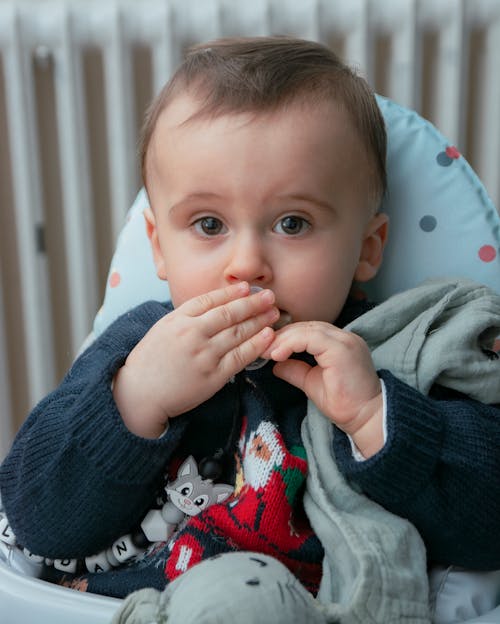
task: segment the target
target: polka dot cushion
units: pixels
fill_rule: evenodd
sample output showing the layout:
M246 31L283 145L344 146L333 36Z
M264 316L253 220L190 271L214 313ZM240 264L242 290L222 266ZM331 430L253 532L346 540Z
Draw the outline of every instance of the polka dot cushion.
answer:
M143 211L149 205L145 190L141 189L127 215L126 223L119 236L115 252L110 266L103 305L95 317L93 330L96 337L114 320L126 311L145 301L150 300L166 301L170 298L168 284L157 277L150 246L146 233Z
M430 277L468 277L500 291L500 218L479 179L457 149L430 124L413 111L406 109L383 97L377 99L386 121L388 136L388 191L382 209L390 215L390 234L382 268L377 277L363 288L374 301L381 301L395 293L412 287ZM121 313L148 299L166 300L169 296L168 286L156 276L142 215L148 199L141 189L128 215L127 222L120 236L110 270L104 303L95 320L93 333L98 334Z
M385 98L377 97L386 122L388 135L388 154L387 158L388 190L382 209L390 215L390 231L382 268L376 278L364 288L374 300L382 300L394 293L414 286L430 277L468 277L500 291L500 218L479 179L466 161L436 128L416 113L404 108Z

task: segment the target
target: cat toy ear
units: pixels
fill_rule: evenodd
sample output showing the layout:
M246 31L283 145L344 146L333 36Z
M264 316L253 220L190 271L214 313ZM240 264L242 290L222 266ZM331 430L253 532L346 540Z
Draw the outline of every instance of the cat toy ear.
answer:
M187 476L192 474L197 475L198 471L197 464L194 458L190 455L181 465L178 470L177 474L177 478Z
M220 503L227 499L234 491L234 487L230 485L224 484L215 484L213 490L214 495L216 498L216 503Z

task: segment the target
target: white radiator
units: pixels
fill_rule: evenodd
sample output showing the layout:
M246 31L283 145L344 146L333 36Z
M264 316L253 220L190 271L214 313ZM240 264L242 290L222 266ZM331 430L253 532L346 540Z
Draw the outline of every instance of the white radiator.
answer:
M0 456L8 445L11 431L17 428L31 406L58 382L89 330L103 292L106 268L126 211L139 187L136 147L137 134L143 107L169 76L189 44L221 36L240 35L292 34L325 42L362 71L377 91L429 117L463 152L480 175L497 206L500 196L500 0L38 0L1 0L0 13Z

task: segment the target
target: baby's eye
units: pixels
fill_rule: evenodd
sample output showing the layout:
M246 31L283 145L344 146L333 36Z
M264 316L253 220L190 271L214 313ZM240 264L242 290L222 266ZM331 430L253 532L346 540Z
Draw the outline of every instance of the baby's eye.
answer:
M298 216L291 215L281 218L278 223L274 226L275 231L281 234L292 235L297 235L302 233L310 227L309 222L305 219Z
M220 234L224 231L224 226L222 222L218 218L214 217L204 217L194 222L194 227L197 233L207 236L214 236Z

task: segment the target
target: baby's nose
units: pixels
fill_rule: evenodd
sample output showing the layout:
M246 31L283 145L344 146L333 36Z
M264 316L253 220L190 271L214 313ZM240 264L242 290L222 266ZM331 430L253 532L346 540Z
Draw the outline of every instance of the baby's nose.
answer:
M247 237L247 238L236 241L228 261L225 272L226 280L230 283L234 283L242 281L246 281L252 284L264 285L270 283L272 276L272 269L263 244L259 241L257 237Z

